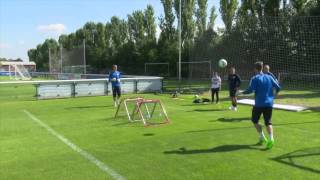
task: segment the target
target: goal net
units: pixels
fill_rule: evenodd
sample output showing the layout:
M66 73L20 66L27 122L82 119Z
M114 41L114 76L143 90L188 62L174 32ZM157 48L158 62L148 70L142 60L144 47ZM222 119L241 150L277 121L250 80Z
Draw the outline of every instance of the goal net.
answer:
M14 79L19 80L31 80L32 78L29 72L25 67L24 65L9 65L9 74L12 79L14 76ZM13 74L15 75L12 75Z
M206 79L210 78L211 72L211 61L190 61L188 62L185 61L181 62L181 77L185 79ZM177 68L179 66L178 62L177 64Z
M222 78L226 80L228 74L227 72L228 68L234 66L237 72L243 80L249 80L254 75L253 68L254 62L261 61L270 66L270 71L278 77L283 88L320 88L320 17L301 16L297 17L288 17L284 15L280 15L277 17L264 17L248 16L240 19L236 19L233 27L230 32L225 32L219 35L213 35L210 41L195 41L194 49L190 52L189 57L190 61L198 61L202 59L210 59L212 62L212 71L218 71ZM228 62L228 67L224 69L218 68L218 61L225 58Z
M85 46L83 45L78 47L74 47L70 49L64 48L62 47L54 49L49 49L49 65L50 73L68 73L81 74L85 74L87 66L86 67L85 52Z
M145 63L145 75L153 76L168 77L170 76L170 67L169 63Z
M169 123L169 119L167 114L165 108L159 99L154 99L135 98L131 98L127 99L122 99L117 109L115 116L116 119L127 119L130 121L128 122L140 121L145 125L143 126L157 125L162 124Z

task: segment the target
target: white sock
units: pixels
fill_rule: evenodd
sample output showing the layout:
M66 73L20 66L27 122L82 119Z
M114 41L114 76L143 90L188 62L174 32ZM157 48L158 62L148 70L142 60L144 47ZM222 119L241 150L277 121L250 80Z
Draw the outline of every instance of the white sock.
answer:
M273 135L274 134L270 134L270 136L269 134L270 140L274 140Z
M262 130L260 133L260 140L264 140L265 138L265 136Z

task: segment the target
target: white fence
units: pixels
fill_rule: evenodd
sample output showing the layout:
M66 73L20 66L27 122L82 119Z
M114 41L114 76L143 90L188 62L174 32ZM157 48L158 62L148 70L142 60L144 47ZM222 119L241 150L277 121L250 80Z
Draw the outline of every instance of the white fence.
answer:
M112 92L111 84L109 83L107 79L83 79L79 80L61 80L39 81L18 81L0 82L0 84L33 84L36 89L36 94L35 96L39 99L44 99L65 98L87 96L93 96L110 95ZM121 78L121 90L123 94L132 93L158 92L162 92L163 83L163 77L141 77L137 78Z

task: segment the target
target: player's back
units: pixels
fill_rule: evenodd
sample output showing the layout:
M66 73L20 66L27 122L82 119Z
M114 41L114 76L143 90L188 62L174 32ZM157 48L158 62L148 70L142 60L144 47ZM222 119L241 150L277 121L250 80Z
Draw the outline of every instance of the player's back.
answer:
M255 85L255 106L260 107L272 107L273 105L274 94L273 91L273 85L274 81L272 77L268 75L260 73L255 76L253 80Z

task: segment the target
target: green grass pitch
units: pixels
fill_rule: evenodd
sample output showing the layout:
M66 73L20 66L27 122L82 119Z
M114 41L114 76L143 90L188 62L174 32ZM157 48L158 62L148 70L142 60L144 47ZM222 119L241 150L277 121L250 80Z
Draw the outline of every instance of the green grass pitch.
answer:
M0 179L46 179L50 180L63 179L112 179L112 177L63 143L45 129L31 120L22 110L26 110L73 143L113 169L127 179L140 180L161 179L165 180L184 179L312 179L320 179L320 112L317 108L304 112L291 112L275 110L273 115L274 133L276 143L272 150L265 151L263 146L255 146L258 136L250 121L251 107L239 105L239 112L232 112L228 110L229 102L225 98L219 105L195 105L191 103L192 95L183 95L177 100L173 99L168 95L144 95L145 97L161 99L165 105L172 123L156 127L144 128L141 122L129 123L125 120L116 120L112 118L115 112L111 96L48 100L35 100L26 96L15 95L11 97L3 94L9 90L2 87L0 98ZM303 103L316 105L320 105L320 97L311 92L294 92L284 91L280 102L294 102L297 96ZM32 91L32 88L24 88L24 91ZM306 98L301 100L302 93ZM225 91L222 96L227 96Z

